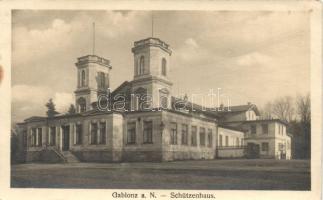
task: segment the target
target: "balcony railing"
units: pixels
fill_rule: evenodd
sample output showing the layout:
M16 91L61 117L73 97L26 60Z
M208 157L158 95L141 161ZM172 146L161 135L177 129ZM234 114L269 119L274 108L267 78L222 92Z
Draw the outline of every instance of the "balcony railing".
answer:
M88 55L86 56L85 56L78 58L78 64L93 62L98 63L105 65L110 65L110 61L104 58L94 55Z
M144 45L149 44L153 44L158 45L164 48L168 49L169 47L169 45L161 40L157 38L149 38L147 39L146 39L134 42L134 45L135 47Z

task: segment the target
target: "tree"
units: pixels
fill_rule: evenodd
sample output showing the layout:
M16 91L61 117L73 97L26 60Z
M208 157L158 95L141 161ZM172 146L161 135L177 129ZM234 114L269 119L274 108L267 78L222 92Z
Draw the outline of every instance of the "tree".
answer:
M297 99L297 113L299 117L300 121L300 126L303 134L301 135L303 136L302 138L304 141L303 152L304 150L304 157L306 158L310 158L311 156L311 108L310 95L308 94L304 96L298 96Z
M72 104L71 104L68 111L68 114L75 114L76 113L76 109L74 105Z
M297 113L299 116L302 123L306 124L310 124L311 120L311 108L310 95L308 94L304 96L298 96L297 99Z
M14 130L11 130L11 135L10 139L11 143L11 162L12 164L17 163L18 163L18 154L17 156L19 146L18 141L18 137Z
M46 103L47 110L48 108L47 113L46 111L48 117L53 117L58 114L59 114L56 110L55 105L52 99L48 99L50 100Z
M293 98L289 96L284 96L286 97L282 97L278 98L272 102L268 102L265 106L262 112L263 116L267 118L277 118L283 120L283 121L288 122L292 121L295 117L295 108Z

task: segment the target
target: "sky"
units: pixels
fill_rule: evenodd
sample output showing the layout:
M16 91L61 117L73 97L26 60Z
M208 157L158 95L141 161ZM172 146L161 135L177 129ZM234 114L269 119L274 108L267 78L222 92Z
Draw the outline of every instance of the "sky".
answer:
M221 87L221 93L230 99L232 105L245 104L250 101L260 107L269 101L282 96L294 96L310 92L310 40L309 13L301 11L257 11L154 11L154 35L169 44L173 52L171 58L169 77L174 84L172 90L173 96L180 96L186 94L191 98L192 94L208 94L211 89L216 90ZM110 78L110 84L112 91L124 81L133 79L133 56L131 50L134 42L151 36L151 11L64 11L37 10L14 10L12 15L12 121L17 122L31 116L44 116L46 111L45 103L52 97L59 112L66 112L70 104L74 102L74 91L76 87L76 69L75 65L77 58L92 53L92 22L96 23L96 42L95 54L110 60L112 67ZM201 99L196 99L197 103L201 103Z

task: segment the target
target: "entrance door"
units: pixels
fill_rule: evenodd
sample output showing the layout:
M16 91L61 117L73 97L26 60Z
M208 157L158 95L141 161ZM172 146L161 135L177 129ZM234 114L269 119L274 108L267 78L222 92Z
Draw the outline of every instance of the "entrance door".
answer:
M63 151L67 151L69 150L70 138L70 134L69 132L70 128L67 124L67 126L62 126L63 133L62 136L63 143L62 141L63 146L62 149Z
M259 144L252 143L248 143L247 146L247 157L250 158L259 158L260 156L260 148Z

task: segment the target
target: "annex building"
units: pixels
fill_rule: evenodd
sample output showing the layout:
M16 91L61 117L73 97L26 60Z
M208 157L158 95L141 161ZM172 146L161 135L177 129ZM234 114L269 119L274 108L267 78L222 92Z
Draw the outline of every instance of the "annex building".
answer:
M237 106L231 106L231 110L213 111L192 103L187 100L172 96L172 82L169 78L171 50L169 45L160 39L153 37L134 42L132 50L134 58L134 76L132 81L126 81L113 91L109 91L109 78L112 67L109 60L95 55L89 55L78 58L76 63L77 73L77 84L75 92L75 105L77 112L73 114L61 114L51 117L31 117L18 124L18 130L20 141L19 145L23 160L29 162L41 161L46 162L119 162L142 161L169 161L176 160L199 159L236 158L256 158L291 159L291 138L286 131L286 124L278 119L262 119L256 106L252 104ZM175 108L178 104L183 105L180 109Z

